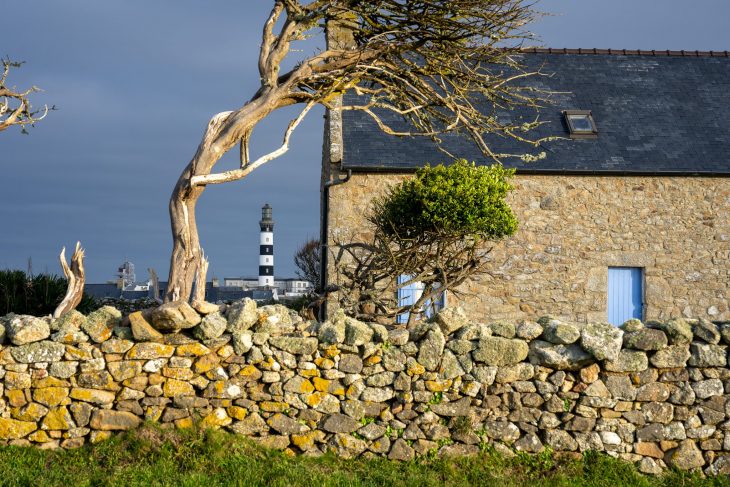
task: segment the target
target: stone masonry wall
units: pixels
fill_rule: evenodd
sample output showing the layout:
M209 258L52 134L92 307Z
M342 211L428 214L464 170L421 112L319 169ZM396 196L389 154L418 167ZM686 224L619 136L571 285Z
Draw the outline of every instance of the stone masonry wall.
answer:
M515 188L508 199L521 225L513 237L498 244L490 255L493 265L489 273L465 284L461 290L467 294L458 304L471 316L488 316L494 319L534 319L535 313L547 309L562 319L583 322L607 320L607 270L609 266L640 267L644 269L645 319L663 319L683 317L701 317L711 320L730 320L730 178L579 176L535 176L519 175L514 178ZM382 195L388 186L404 179L404 175L382 174L354 174L350 182L331 188L328 243L366 240L370 231L363 218L373 197ZM329 258L329 282L336 284L339 278Z
M332 450L341 456L380 455L399 461L430 454L469 455L489 444L504 451L538 452L547 447L563 453L596 450L637 463L642 472L657 473L668 464L683 469L701 469L709 474L730 473L730 373L727 348L730 343L730 323L718 325L704 320L628 321L620 329L604 324L572 324L549 317L517 323L502 321L485 324L467 319L461 308L446 308L430 323L419 324L411 331L360 322L338 313L324 324L303 320L280 305L258 307L248 299L228 306L205 305L203 317L186 304L173 303L122 318L118 311L107 306L86 316L73 312L58 320L11 315L4 317L0 329L0 443L72 448L107 438L112 432L134 428L145 419L184 429L199 420L205 427L222 428L248 436L266 446L314 456Z

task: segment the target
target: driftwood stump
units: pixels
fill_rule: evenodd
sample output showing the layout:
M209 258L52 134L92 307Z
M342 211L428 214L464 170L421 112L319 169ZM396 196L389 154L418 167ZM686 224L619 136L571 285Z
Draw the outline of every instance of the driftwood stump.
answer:
M76 308L82 299L85 282L85 273L83 265L84 251L80 246L80 242L77 241L75 250L72 256L70 269L66 261L64 246L59 257L64 274L68 281L68 286L65 296L54 312L52 317L58 318L64 314Z

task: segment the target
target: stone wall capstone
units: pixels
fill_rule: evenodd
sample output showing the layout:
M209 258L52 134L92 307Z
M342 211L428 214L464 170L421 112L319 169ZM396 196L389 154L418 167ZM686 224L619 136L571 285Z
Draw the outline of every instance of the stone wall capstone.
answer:
M600 451L636 463L643 473L658 473L667 466L713 474L730 474L730 370L728 366L730 323L712 323L706 320L628 321L619 329L603 323L577 324L546 316L538 320L481 322L468 319L460 308L446 308L429 323L420 323L411 330L361 322L339 313L326 322L305 321L281 305L259 306L247 298L202 316L185 304L175 303L153 311L136 312L124 318L115 308L105 307L86 316L74 311L59 319L9 315L1 318L0 380L0 443L69 449L108 438L113 432L131 429L148 420L184 429L198 423L244 435L266 446L312 456L331 450L342 456L379 455L402 461L429 454L472 455L488 444L505 451L539 452L547 447L560 452Z

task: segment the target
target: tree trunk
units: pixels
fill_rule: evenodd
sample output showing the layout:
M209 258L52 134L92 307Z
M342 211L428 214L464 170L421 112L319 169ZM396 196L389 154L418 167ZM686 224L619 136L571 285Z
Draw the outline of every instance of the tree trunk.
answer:
M212 169L224 154L242 140L249 136L258 122L277 109L295 102L287 97L287 86L282 85L276 89L262 93L235 112L222 112L212 118L194 156L179 178L170 198L169 209L173 242L168 282L165 294L165 302L180 300L189 301L198 268L201 263L200 243L196 221L196 204L205 189L205 185L192 185L192 178L211 174Z

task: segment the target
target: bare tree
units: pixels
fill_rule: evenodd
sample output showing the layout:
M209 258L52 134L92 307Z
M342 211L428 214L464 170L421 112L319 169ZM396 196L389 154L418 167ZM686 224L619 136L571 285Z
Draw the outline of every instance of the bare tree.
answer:
M296 252L294 258L294 262L297 268L296 272L299 277L312 283L315 290L320 290L321 286L321 248L319 239L309 239Z
M18 90L15 86L9 87L6 83L11 68L19 68L23 63L2 59L2 75L0 75L0 105L0 131L3 131L14 125L19 125L24 134L26 125L32 125L46 116L49 110L49 106L44 106L42 109L34 111L29 100L29 95L40 90L34 86L25 90Z
M309 111L318 104L343 110L360 110L372 117L383 131L393 135L430 137L437 141L440 133L459 131L472 138L484 153L496 160L502 156L491 151L484 138L489 133L519 139L536 147L541 141L528 138L526 132L540 124L537 118L527 123L509 123L497 116L497 110L509 109L517 105L539 106L542 100L533 88L522 86L517 80L539 73L526 70L520 65L518 54L522 40L532 37L523 27L536 16L526 0L275 0L263 29L258 65L261 84L256 93L239 108L212 116L194 156L177 181L169 205L173 242L166 300L189 299L201 255L195 212L197 202L207 185L243 179L259 167L287 152L291 135ZM300 104L301 110L284 132L282 146L253 161L249 161L248 150L251 134L258 123L277 109ZM325 49L302 59L289 71L281 73L282 62L290 53L293 43L325 31L327 42ZM218 173L212 172L220 157L240 143L240 168ZM412 130L400 131L389 126L379 114L384 110L397 113L411 123ZM340 95L350 89L361 95L357 104L338 106ZM487 113L477 108L486 99L495 110Z

